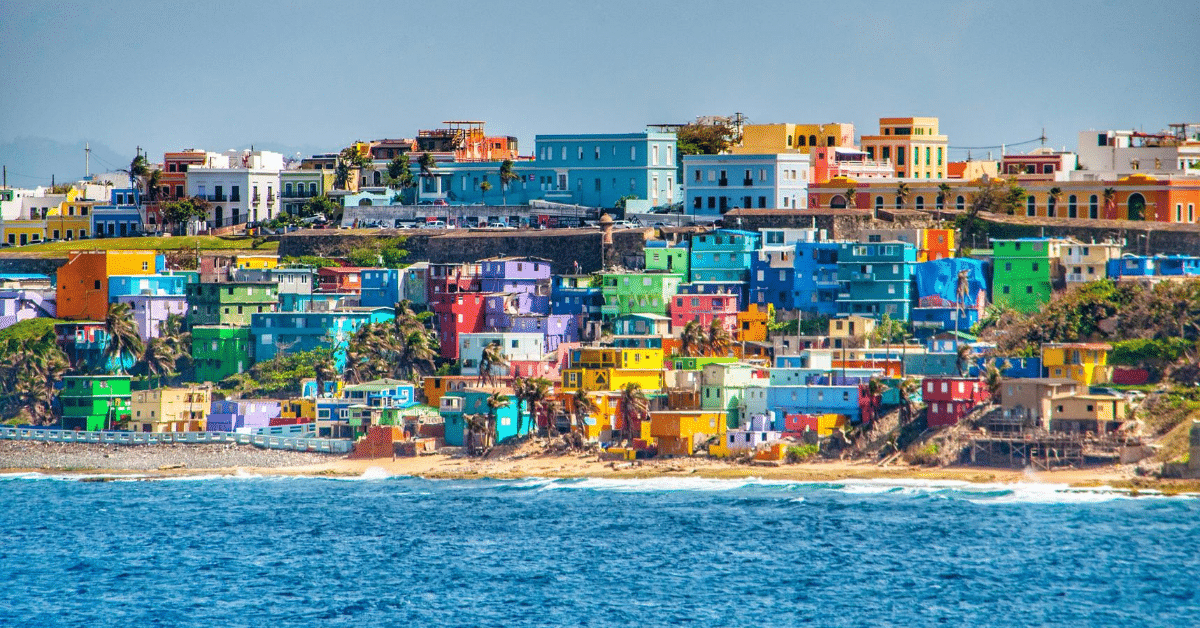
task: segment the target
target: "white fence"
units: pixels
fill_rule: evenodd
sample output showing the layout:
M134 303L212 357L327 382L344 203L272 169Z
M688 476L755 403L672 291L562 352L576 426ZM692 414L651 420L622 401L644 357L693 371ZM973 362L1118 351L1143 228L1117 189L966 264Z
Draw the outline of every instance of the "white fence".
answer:
M232 444L251 445L266 449L341 454L351 453L354 443L349 440L293 437L258 434L244 434L225 432L194 432L160 433L110 431L77 431L11 427L0 427L0 439L42 442L84 443L129 445L182 444Z

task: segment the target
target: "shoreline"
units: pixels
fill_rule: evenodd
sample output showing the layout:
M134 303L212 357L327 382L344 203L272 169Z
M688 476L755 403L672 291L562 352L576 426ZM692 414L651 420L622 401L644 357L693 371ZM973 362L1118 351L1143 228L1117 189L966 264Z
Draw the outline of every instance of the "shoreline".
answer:
M831 482L851 480L940 481L992 484L1042 483L1081 488L1110 487L1118 489L1160 491L1164 493L1200 493L1200 480L1172 480L1138 476L1130 466L1118 466L1044 471L970 466L924 467L897 465L879 466L871 461L816 461L782 465L737 463L703 458L677 458L627 462L600 461L596 454L566 453L536 453L484 459L438 454L415 457L360 459L333 456L315 463L310 453L307 460L295 459L296 464L224 464L220 453L212 455L212 464L186 466L166 465L151 469L121 463L121 455L105 457L116 464L99 466L11 466L0 456L0 474L32 473L65 476L126 476L147 480L176 477L249 474L258 476L332 478L409 477L442 480L493 479L497 480L598 478L605 479L695 478L714 479L752 479L804 482Z

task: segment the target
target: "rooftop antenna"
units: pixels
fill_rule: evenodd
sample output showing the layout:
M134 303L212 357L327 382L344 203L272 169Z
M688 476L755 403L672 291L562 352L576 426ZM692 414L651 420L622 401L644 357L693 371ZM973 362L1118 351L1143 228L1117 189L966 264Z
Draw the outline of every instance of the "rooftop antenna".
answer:
M85 142L85 179L90 179L90 143Z

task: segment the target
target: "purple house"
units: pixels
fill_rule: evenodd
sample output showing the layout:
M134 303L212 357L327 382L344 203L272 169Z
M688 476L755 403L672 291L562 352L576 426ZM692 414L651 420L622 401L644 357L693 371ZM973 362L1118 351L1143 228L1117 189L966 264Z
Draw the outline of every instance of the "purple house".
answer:
M56 295L54 289L36 289L22 288L6 289L0 288L0 330L24 320L41 317L54 318L56 313Z
M259 428L268 427L272 418L280 417L281 405L279 401L273 400L239 399L241 400L228 400L212 401L210 412L207 419L207 431L216 431L233 432L240 428Z
M569 314L552 315L533 313L524 313L510 314L488 314L485 326L486 332L542 333L544 338L544 347L547 352L553 351L563 342L571 343L579 341L579 330L577 317Z
M186 316L188 308L186 296L168 295L124 295L115 298L116 302L126 303L130 305L133 317L138 324L139 334L143 341L160 336L160 323L164 322L170 314L176 314L180 316Z
M533 305L534 311L549 313L549 297L551 293L551 264L549 260L531 257L500 257L481 260L481 291L487 293L525 293L533 296L544 297L544 306L540 302Z

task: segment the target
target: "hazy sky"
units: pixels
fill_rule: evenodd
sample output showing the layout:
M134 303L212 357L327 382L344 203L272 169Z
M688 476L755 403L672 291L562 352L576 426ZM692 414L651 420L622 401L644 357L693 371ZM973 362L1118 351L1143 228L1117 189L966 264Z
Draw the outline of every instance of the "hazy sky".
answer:
M359 138L406 137L450 119L485 119L491 133L517 135L528 154L536 133L631 132L653 123L688 121L698 115L743 113L753 122L853 122L859 134L874 133L880 116L934 115L954 146L987 146L1036 138L1044 128L1053 145L1075 147L1077 131L1094 128L1162 128L1170 122L1200 122L1200 2L1139 0L1106 2L1037 1L913 2L706 1L662 2L647 0L524 2L449 0L402 2L117 1L62 2L0 0L0 143L23 137L100 142L130 157L138 144L160 160L163 151L191 147L221 150L253 144L330 151Z

